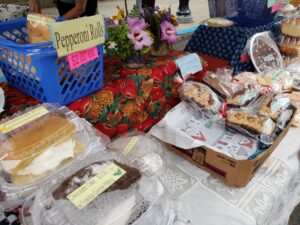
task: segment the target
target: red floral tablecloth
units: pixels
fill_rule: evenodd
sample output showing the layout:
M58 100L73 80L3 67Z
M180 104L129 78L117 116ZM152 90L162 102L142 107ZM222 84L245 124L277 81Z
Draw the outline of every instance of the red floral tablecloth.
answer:
M115 58L106 58L104 64L105 84L103 88L93 94L76 101L68 106L72 110L92 123L95 127L108 136L112 137L126 133L133 130L146 131L161 119L172 107L178 103L178 89L181 85L173 79L179 69L174 61L175 58L182 56L183 52L175 52L171 55L161 57L148 59L146 67L138 69L129 69L121 67L120 60ZM39 102L24 94L20 91L5 84L1 84L5 91L6 99L5 111L1 116L2 118L29 106L38 104ZM207 69L207 64L203 60L203 70L192 77L191 79L200 80L202 76Z

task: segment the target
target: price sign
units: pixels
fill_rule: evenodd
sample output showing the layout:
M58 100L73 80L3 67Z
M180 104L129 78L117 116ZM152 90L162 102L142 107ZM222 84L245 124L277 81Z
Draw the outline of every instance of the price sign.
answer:
M71 71L90 61L98 57L98 52L96 47L95 47L85 50L74 53L68 55L68 59Z

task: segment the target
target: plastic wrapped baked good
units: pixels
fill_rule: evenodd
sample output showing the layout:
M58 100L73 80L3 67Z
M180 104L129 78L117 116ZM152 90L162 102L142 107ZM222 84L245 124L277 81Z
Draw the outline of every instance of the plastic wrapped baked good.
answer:
M281 30L282 34L287 36L294 37L300 37L300 18L290 18L288 19L283 21L281 25Z
M257 99L260 95L260 91L258 89L254 88L251 88L245 87L241 90L236 92L232 97L227 99L227 106L230 107L238 108L247 106L249 104L253 101Z
M141 135L126 137L122 137L118 138L111 143L108 148L113 151L123 155L130 164L138 168L144 174L151 176L157 174L162 169L164 165L164 161L162 157L163 153L163 149L160 142L156 139L150 136L151 135L142 134Z
M243 89L242 85L236 84L232 82L228 82L223 80L217 75L213 73L207 72L203 78L202 77L202 82L206 84L208 86L216 93L221 97L224 98L229 98L233 96L236 92Z
M164 225L171 225L174 217L172 208L172 204L166 197L163 187L157 178L149 178L141 174L139 170L127 164L122 158L115 156L102 155L98 154L83 160L77 165L71 168L68 173L61 174L62 178L57 184L53 185L49 184L37 192L36 196L31 197L24 205L21 213L22 219L26 225L55 225L59 224L70 225L80 225L84 224L95 225L127 225L131 224Z
M278 122L277 121L282 112L290 108L291 108L291 103L289 97L285 95L277 95L267 94L269 95L264 95L259 99L258 112L263 115L270 117L274 122Z
M271 144L273 137L272 139L273 134L275 131L276 125L270 117L263 115L261 115L254 111L237 109L231 109L227 111L226 126L227 128L232 129L253 137L262 142L267 144Z
M98 146L98 151L104 150L108 142L107 137L96 134L93 127L85 121L76 116L77 115L66 108L48 104L44 104L39 106L31 108L6 119L0 123L0 150L1 162L0 160L2 178L1 187L1 191L6 193L6 197L0 200L0 204L4 208L8 205L10 200L21 199L29 194L41 185L46 180L55 175L60 171L77 161L82 157L90 152L93 145Z
M251 37L249 46L251 59L256 69L259 73L263 72L266 70L278 69L282 69L284 65L282 57L275 41L271 38L267 32L262 32L264 33L258 33Z
M299 127L300 127L300 92L293 92L289 94L288 95L292 103L297 109L295 113L294 118L292 122L292 126Z
M286 70L290 72L293 78L293 89L299 91L300 91L300 57L297 61L289 65L286 69Z
M28 31L29 43L34 44L39 43L48 42L52 40L49 25L51 23L56 22L56 20L52 17L45 15L34 13L30 13L27 18L28 22L27 23Z
M196 110L201 110L213 113L215 114L218 113L222 105L217 95L207 86L203 84L190 81L192 82L185 82L180 91L180 98L185 101L186 101L192 105Z
M258 81L261 85L270 87L272 92L276 93L280 93L285 92L283 93L290 92L291 92L293 87L293 78L288 70L271 70L269 71L265 71L267 72L258 75L257 78Z

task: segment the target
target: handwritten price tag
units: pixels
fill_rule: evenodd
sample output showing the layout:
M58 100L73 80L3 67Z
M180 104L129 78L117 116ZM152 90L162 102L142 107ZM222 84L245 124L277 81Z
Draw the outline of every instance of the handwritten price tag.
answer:
M90 61L98 57L98 52L96 47L94 47L89 49L74 53L68 55L68 59L71 71Z
M192 53L192 54L187 55L180 58L176 60L175 61L181 72L181 74L184 79L185 80L190 74L194 74L202 70L203 68L199 57L196 53Z

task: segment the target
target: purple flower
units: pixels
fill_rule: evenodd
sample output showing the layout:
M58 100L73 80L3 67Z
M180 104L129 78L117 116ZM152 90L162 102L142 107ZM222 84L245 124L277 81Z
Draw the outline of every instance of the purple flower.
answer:
M145 21L144 19L134 18L132 18L128 17L127 20L127 22L131 31L136 27L137 27L142 30L148 27L148 25Z
M164 40L171 44L171 43L175 43L176 41L176 28L172 24L167 21L165 21L160 24L161 32L162 30L161 40Z
M135 26L127 36L131 40L135 47L135 50L142 50L144 46L148 46L148 47L152 45L152 40L147 33L143 30L136 26L136 28Z

